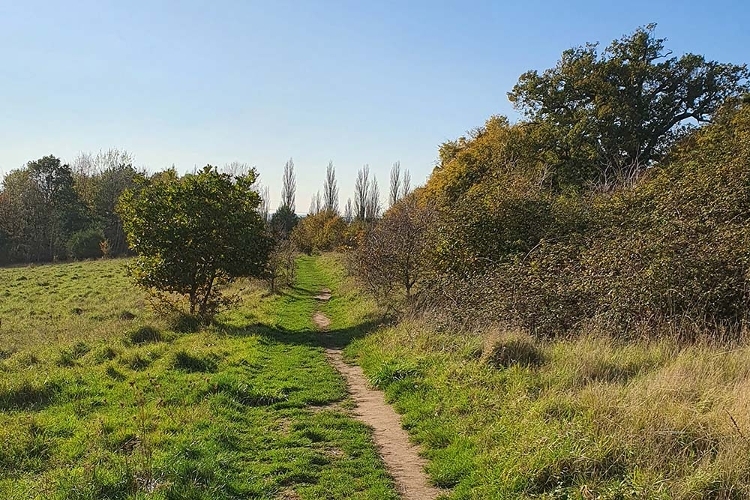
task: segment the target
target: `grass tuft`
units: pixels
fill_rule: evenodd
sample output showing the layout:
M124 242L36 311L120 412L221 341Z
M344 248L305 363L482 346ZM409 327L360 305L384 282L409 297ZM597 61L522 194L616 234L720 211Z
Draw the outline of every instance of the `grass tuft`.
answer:
M169 320L169 326L172 331L179 333L193 333L199 331L202 325L202 322L200 318L196 316L183 313L174 313Z
M395 361L396 360L384 364L379 367L378 371L369 377L369 383L374 387L381 389L387 389L392 383L409 379L419 378L421 374L419 367L415 364L411 364L407 362Z
M22 380L22 382L0 388L0 411L25 410L39 409L52 403L61 389L59 382L50 380L36 381Z
M217 362L213 356L201 356L187 352L183 349L178 351L174 355L174 359L172 365L175 369L191 373L204 372L214 372L217 368Z
M288 397L280 391L261 388L254 388L249 384L239 381L232 377L222 377L214 383L212 390L213 394L220 394L225 396L231 401L241 405L250 407L267 406L286 401Z
M545 361L546 357L543 351L530 335L519 332L505 332L501 333L493 333L485 337L484 344L482 348L481 360L487 364L496 368L507 368L516 365L527 367L533 367L542 365Z
M128 340L133 344L140 345L153 342L159 342L163 339L160 331L151 326L146 325L138 328L132 331L128 334Z

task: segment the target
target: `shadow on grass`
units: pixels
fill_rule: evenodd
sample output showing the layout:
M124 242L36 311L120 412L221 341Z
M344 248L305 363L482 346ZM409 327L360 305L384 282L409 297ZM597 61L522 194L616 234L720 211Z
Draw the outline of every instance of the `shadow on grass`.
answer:
M360 324L347 328L322 331L309 329L299 330L289 330L277 325L272 326L259 323L242 327L221 323L215 325L222 334L233 336L259 336L269 342L328 348L343 348L356 339L364 337L379 327L388 323L390 318L383 317L381 318L372 318Z

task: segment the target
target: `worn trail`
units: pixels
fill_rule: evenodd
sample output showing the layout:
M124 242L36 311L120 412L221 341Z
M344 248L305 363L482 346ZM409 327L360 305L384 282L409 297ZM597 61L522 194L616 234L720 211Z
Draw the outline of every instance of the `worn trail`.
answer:
M373 429L373 436L387 469L396 481L398 490L404 500L426 500L435 499L441 494L441 490L430 485L424 471L427 461L418 455L418 447L411 443L405 430L401 427L399 415L385 401L383 393L369 388L362 369L358 366L349 365L343 361L341 349L329 347L325 351L326 357L333 367L345 378L349 392L356 405L353 413L355 417ZM329 328L331 320L318 310L312 318L318 329L324 332ZM331 299L331 291L325 289L315 298L322 302Z

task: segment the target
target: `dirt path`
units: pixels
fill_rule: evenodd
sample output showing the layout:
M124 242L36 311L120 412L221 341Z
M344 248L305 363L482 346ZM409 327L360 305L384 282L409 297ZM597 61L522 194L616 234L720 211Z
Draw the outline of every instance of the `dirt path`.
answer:
M418 447L411 443L406 432L401 426L399 415L386 403L382 392L370 389L362 369L358 366L349 365L343 361L341 349L327 348L324 353L333 367L345 378L349 392L356 404L353 414L359 420L373 428L373 436L387 469L395 480L400 495L406 500L429 500L437 498L442 492L438 489L429 485L424 469L427 462L418 455ZM319 310L312 318L319 331L326 331L332 322ZM330 291L324 289L317 298L324 301L330 299Z

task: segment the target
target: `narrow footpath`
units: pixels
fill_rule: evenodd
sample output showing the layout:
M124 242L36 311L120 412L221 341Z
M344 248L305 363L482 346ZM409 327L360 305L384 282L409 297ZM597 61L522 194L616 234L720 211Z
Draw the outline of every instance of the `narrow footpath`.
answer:
M344 362L341 349L329 346L325 350L326 357L331 364L346 380L348 390L356 405L353 414L356 418L372 428L374 441L379 450L387 469L395 480L399 494L406 500L431 500L437 498L443 491L430 485L425 472L426 460L418 455L419 448L410 442L407 432L401 427L399 415L385 401L383 392L368 388L367 380L361 368ZM320 311L316 311L312 319L319 331L326 332L329 328L332 321ZM331 299L331 290L323 289L315 298L322 303Z

